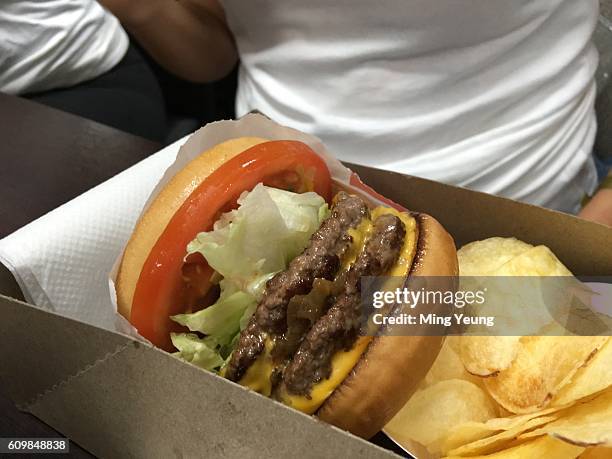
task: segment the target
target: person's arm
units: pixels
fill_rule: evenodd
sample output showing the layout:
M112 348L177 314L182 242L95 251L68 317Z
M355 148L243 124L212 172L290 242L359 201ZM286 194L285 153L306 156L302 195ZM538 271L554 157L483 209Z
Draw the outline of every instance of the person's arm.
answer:
M181 77L194 82L207 82L219 79L229 73L237 62L237 53L233 38L227 26L223 10L216 0L98 0L117 17L131 34L150 54L157 62L171 72Z
M612 227L612 189L608 188L603 188L596 192L596 193L593 197L584 207L577 216L582 218L604 224Z

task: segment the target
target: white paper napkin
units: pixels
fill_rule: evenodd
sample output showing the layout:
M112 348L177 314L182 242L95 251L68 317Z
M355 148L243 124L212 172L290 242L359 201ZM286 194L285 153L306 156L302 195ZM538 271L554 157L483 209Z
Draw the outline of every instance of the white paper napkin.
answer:
M181 144L186 140L182 139L18 230L0 241L0 260L13 274L20 286L28 302L78 320L111 330L127 331L117 324L108 289L108 275L118 254L127 240L146 200L165 170L174 160Z

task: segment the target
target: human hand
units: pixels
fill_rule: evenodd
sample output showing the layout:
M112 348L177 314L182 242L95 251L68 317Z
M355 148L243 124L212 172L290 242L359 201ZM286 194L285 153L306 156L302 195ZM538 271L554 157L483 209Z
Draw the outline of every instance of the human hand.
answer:
M578 215L581 218L593 221L612 227L612 189L608 188L603 188L598 190L591 200L585 205Z

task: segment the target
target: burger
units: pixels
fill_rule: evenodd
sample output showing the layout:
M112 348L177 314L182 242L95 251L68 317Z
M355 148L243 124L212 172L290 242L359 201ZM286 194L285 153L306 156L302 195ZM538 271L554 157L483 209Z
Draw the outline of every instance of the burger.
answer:
M371 321L364 321L360 280L365 276L391 276L407 281L410 276L457 276L457 258L453 239L432 216L407 211L368 188L353 174L349 181L339 180L324 158L300 141L241 137L222 142L193 159L165 185L142 214L125 249L116 278L117 308L149 342L207 370L367 439L382 428L407 401L436 358L442 343L442 336L397 336L386 333L383 325L372 331Z

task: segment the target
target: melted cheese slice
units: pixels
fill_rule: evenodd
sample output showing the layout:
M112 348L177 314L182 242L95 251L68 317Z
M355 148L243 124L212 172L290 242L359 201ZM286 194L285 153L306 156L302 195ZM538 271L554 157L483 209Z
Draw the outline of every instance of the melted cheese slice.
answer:
M245 374L238 383L268 397L270 396L272 391L271 380L271 376L275 366L273 362L271 354L273 347L273 340L266 336L264 350L251 366L247 370Z
M349 228L348 233L351 238L351 242L346 252L341 259L341 265L339 271L340 273L346 271L355 261L365 245L371 234L373 226L371 218L364 218L356 228Z
M308 414L314 414L320 406L331 394L346 378L352 370L357 362L365 351L372 338L368 336L359 337L350 351L338 351L332 358L331 363L332 370L328 379L325 379L314 385L311 390L310 397L302 396L290 395L283 391L279 396L280 400L284 403L298 410Z
M409 214L400 212L392 208L378 207L371 212L371 219L365 219L355 228L348 231L353 240L341 262L341 271L348 269L363 249L372 232L373 226L372 222L379 216L385 214L391 214L396 216L404 223L406 230L406 236L397 261L385 275L390 276L407 276L415 255L418 236L416 220ZM333 392L348 376L363 354L372 340L372 336L361 336L350 351L338 351L332 358L332 371L330 377L317 383L313 387L309 396L300 396L283 393L278 395L282 402L305 413L313 414ZM266 338L264 351L251 366L239 383L253 390L266 396L270 396L272 390L271 383L271 375L275 368L271 356L274 341L270 338Z

